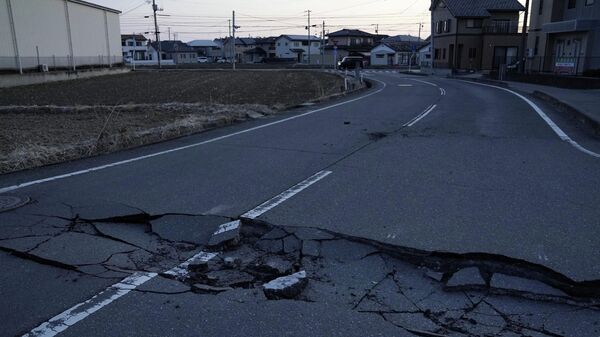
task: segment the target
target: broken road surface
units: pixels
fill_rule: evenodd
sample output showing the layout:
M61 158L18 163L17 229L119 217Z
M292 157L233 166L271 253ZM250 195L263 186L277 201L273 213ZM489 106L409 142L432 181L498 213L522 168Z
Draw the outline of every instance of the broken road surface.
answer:
M377 75L374 89L344 99L140 149L2 176L2 195L20 195L32 199L27 205L0 213L0 260L5 269L0 278L2 335L54 336L163 335L244 336L591 336L600 335L600 251L597 202L600 198L599 162L558 139L524 102L500 91L442 79L426 79L436 87L399 74ZM555 121L590 149L594 143L543 105Z

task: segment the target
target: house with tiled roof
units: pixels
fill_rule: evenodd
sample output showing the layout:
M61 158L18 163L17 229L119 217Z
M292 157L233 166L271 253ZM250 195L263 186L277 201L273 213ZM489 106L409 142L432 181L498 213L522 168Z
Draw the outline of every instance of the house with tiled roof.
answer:
M160 41L160 49L158 44L156 41L149 44L149 48L150 60L158 60L159 50L161 54L161 60L166 60L171 61L176 64L182 64L197 63L197 53L194 48L178 40L170 40L168 41Z
M521 46L522 37L519 25L519 14L526 9L518 0L432 0L430 10L432 14L432 33L433 64L435 68L442 68L458 70L490 71L498 68L502 63L514 68L524 56Z

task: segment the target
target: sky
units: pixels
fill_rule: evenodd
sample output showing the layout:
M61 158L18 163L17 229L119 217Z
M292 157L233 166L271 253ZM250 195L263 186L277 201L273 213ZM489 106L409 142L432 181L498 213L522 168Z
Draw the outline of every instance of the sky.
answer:
M248 0L156 0L159 7L163 9L158 17L161 34L161 39L168 39L169 27L172 39L178 39L185 42L196 39L210 39L228 36L229 19L233 16L231 11L236 10L236 25L240 27L235 35L240 37L277 36L283 34L306 34L308 15L307 10L311 10L311 25L317 25L315 34L322 31L322 24L324 20L326 33L346 28L360 29L375 34L377 27L380 34L396 35L405 34L418 35L420 23L422 23L421 38L428 37L430 30L429 21L430 15L428 11L430 0ZM121 30L123 34L154 32L151 1L135 0L87 0L94 3L121 10Z

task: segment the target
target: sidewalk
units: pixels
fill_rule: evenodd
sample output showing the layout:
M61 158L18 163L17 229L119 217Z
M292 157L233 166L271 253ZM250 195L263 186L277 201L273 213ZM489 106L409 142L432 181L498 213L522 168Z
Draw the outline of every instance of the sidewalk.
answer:
M510 88L531 94L556 104L561 105L566 108L572 110L598 125L600 124L600 89L586 90L567 89L555 87L518 82L510 81L504 81Z

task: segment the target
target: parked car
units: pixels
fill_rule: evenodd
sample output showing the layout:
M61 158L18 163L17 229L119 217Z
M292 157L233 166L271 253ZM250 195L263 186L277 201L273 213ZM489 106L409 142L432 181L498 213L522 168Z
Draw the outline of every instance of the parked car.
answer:
M364 62L363 57L359 56L347 56L342 59L342 61L338 62L338 68L343 70L348 69L354 69L358 66L360 69L364 68Z
M200 63L208 63L209 61L210 60L206 57L197 57L197 62Z
M226 63L230 63L227 59L221 58L220 57L217 61L217 63L221 63L219 64Z

